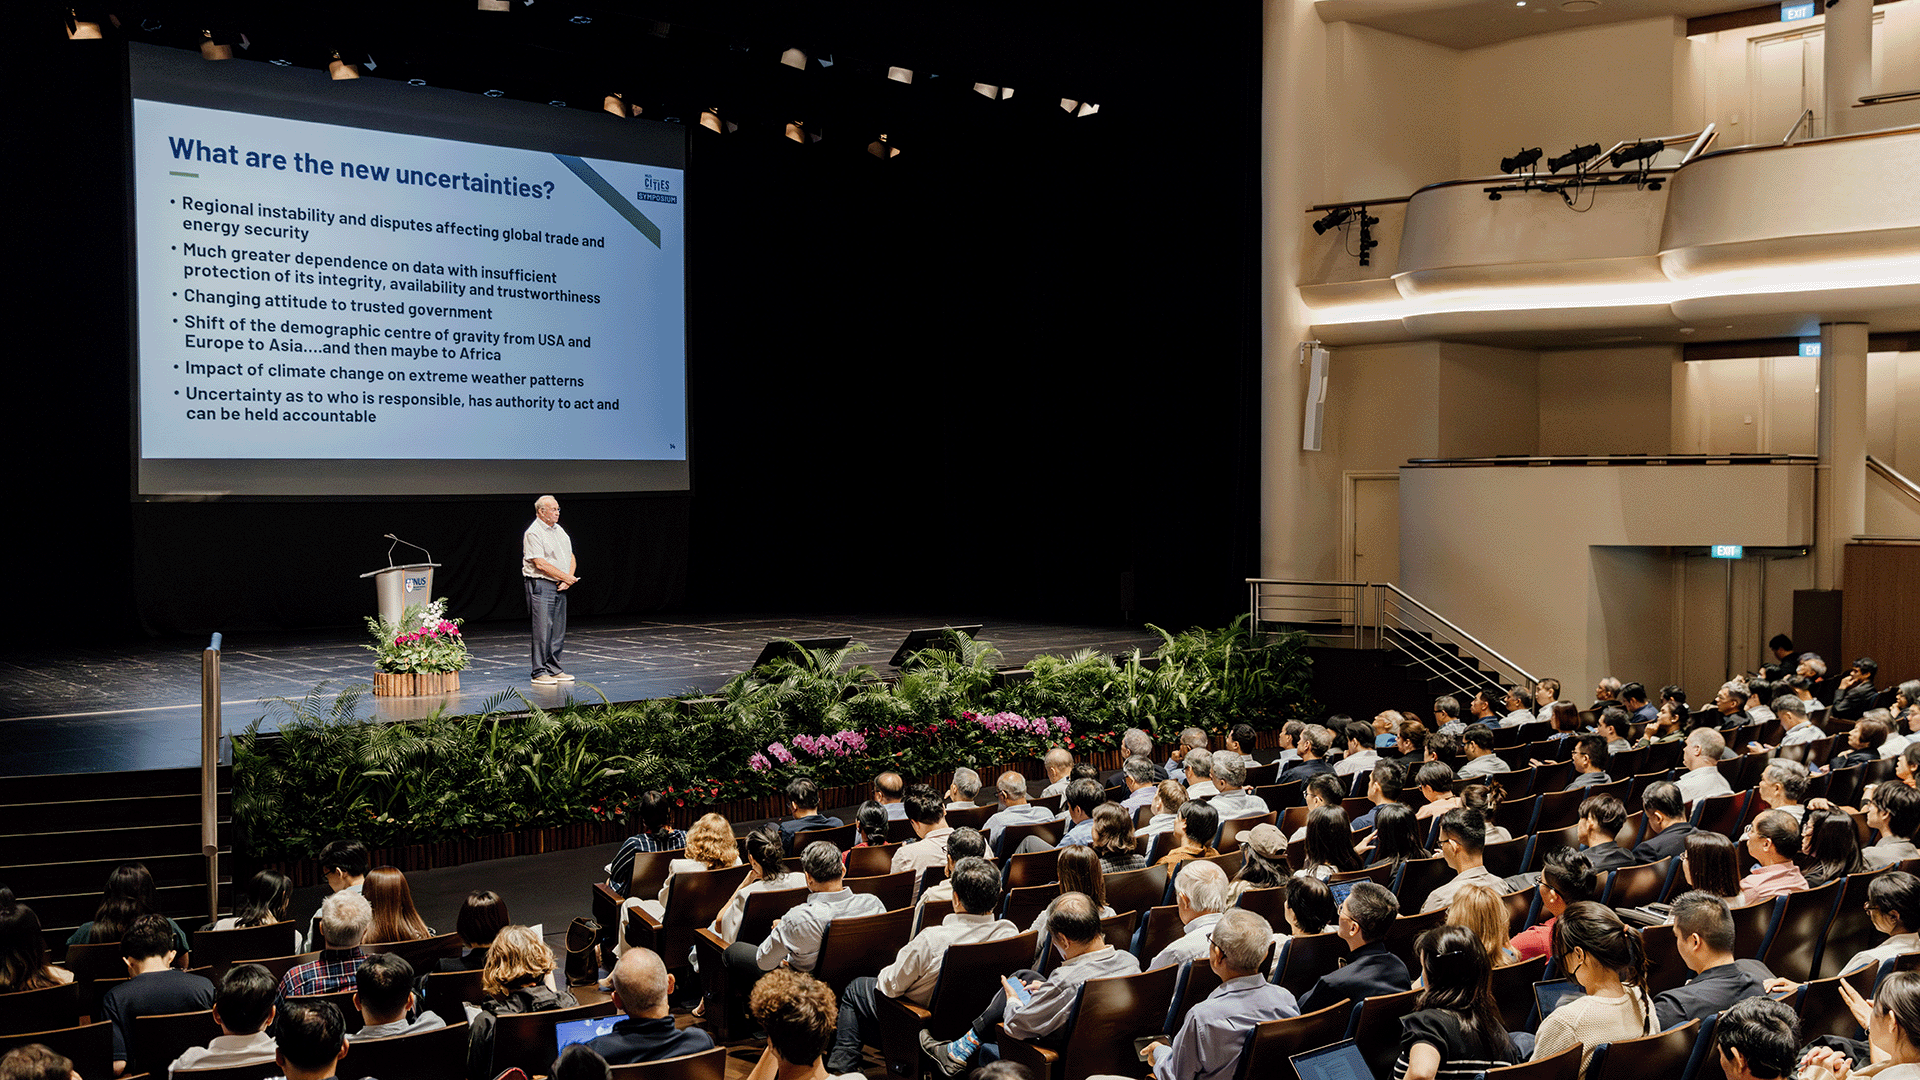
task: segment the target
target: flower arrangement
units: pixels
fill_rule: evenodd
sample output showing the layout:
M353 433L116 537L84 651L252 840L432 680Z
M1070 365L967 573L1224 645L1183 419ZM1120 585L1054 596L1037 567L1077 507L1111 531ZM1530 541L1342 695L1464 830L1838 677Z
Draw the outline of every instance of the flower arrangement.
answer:
M441 598L428 604L406 608L397 624L375 617L367 617L367 625L377 644L362 646L375 654L377 672L395 674L447 674L463 670L469 665L470 657L459 627L463 620L446 618L447 599Z

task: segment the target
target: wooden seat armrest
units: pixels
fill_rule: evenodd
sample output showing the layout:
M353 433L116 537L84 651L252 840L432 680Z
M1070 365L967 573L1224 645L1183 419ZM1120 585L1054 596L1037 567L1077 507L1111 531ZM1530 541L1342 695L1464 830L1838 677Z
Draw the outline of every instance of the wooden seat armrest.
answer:
M723 954L729 946L722 938L709 927L703 927L696 931L695 937Z
M595 883L592 887L592 891L611 903L617 910L625 900L608 884L603 880Z
M921 1027L931 1018L932 1014L931 1010L924 1008L904 999L887 999L908 1013Z
M633 914L652 930L657 931L663 926L662 920L653 916L645 907L637 906L633 909Z

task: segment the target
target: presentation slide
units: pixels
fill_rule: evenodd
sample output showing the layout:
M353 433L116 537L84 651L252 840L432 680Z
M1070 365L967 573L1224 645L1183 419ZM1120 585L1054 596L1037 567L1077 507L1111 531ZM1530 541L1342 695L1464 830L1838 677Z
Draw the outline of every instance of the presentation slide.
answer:
M147 57L173 77L133 80L132 141L140 492L325 495L675 489L687 487L684 140L619 147L628 123L587 114L584 135L543 131L544 124L474 124L470 97L424 88L341 83L241 61ZM263 94L196 102L176 84L210 76L256 76ZM539 111L541 106L479 100L490 111ZM403 113L362 90L408 96ZM288 97L289 73L313 84ZM452 105L440 117L421 106Z

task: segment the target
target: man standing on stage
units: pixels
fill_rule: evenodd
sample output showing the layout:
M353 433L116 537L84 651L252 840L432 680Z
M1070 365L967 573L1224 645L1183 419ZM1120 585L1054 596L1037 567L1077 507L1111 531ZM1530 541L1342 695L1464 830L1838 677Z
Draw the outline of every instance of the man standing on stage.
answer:
M536 520L524 531L522 573L532 625L532 682L537 685L553 685L575 679L560 668L559 659L564 644L567 603L565 591L580 579L574 574L577 564L568 534L558 524L560 505L552 496L542 496L535 501Z

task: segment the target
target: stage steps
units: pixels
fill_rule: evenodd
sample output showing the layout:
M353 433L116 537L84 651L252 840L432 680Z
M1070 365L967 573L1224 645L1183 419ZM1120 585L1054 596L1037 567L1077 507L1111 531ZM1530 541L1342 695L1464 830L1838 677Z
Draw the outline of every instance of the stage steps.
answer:
M141 862L153 874L162 911L190 931L205 925L214 916L207 911L207 867L200 843L200 770L192 768L102 773L0 777L0 881L37 914L55 958L62 956L71 931L92 918L110 871L123 862ZM218 795L221 909L231 907L232 766L218 769Z

